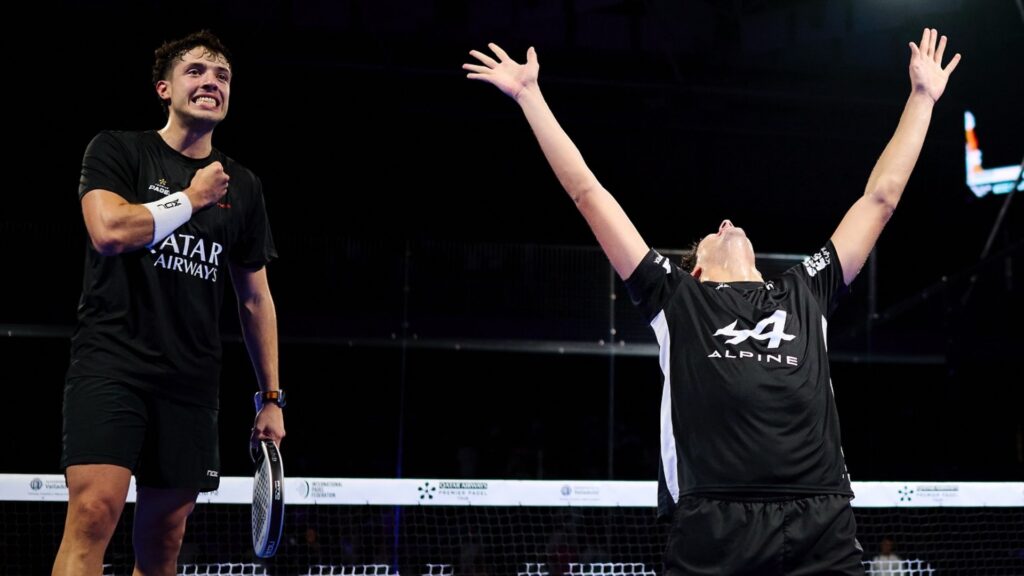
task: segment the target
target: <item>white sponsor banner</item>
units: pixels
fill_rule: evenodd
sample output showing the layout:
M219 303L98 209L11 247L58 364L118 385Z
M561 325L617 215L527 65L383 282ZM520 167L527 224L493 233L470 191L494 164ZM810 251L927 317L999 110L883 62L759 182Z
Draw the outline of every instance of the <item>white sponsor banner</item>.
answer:
M1 474L0 479L0 500L9 501L67 501L68 495L65 479L63 475L38 475L16 474Z
M854 507L1024 507L1024 483L948 482L854 482L853 487L856 497L853 503Z
M353 479L301 478L288 480L286 498L290 503L404 505L549 506L650 507L656 503L656 484L652 482L527 481L501 480L390 479Z
M0 501L68 501L68 493L64 475L44 474L32 475L28 474L0 474ZM243 478L233 477L221 479L220 487L217 491L199 494L198 502L229 503L252 503L252 478ZM126 501L133 504L136 500L136 486L134 475L131 479Z
M444 506L449 505L508 506L655 507L657 500L656 482L472 480L420 479L310 478L286 478L285 502L289 505L402 505ZM943 482L853 482L853 507L1024 507L1024 483ZM67 489L63 475L0 474L0 501L68 501ZM252 502L252 479L247 477L224 477L217 491L199 494L199 503L248 504ZM129 502L135 502L134 477L127 497Z

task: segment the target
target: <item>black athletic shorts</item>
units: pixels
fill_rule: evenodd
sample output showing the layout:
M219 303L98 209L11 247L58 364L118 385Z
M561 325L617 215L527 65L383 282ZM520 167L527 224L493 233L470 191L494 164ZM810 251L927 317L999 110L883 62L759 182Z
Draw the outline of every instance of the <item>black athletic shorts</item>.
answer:
M681 498L674 517L665 556L665 576L700 575L763 575L794 576L817 575L865 575L862 559L863 551L856 537L856 524L849 497L834 494L805 497L767 500L724 500L690 496Z
M159 396L133 386L105 378L75 377L65 383L63 414L63 446L61 469L80 464L112 464L130 469L135 476L137 485L158 488L172 488L211 491L219 487L219 471L218 410L206 407L182 403Z

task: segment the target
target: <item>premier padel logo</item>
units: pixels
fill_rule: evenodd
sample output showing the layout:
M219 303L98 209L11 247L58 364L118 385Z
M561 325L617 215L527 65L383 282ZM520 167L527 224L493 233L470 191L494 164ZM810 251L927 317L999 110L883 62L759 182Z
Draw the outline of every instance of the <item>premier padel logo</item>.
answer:
M905 486L903 488L898 490L899 496L900 496L899 501L902 502L908 502L912 501L915 490Z
M420 500L432 500L437 490L437 486L432 486L430 482L425 482L422 486L418 487L419 497Z
M768 349L779 348L781 341L789 341L795 338L795 335L785 333L784 329L787 316L786 310L777 310L769 317L762 320L752 329L737 329L738 319L727 326L716 331L714 336L725 336L730 338L725 341L726 344L739 344L750 338L761 341L768 340ZM770 325L771 331L765 331Z
M167 185L167 180L162 178L157 181L159 182L149 185L148 189L159 193L165 196L170 195L170 190Z

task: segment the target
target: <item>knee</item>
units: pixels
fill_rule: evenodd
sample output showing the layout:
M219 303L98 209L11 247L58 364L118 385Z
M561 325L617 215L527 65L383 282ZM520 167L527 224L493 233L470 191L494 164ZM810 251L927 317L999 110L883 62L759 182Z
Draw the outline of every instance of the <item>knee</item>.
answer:
M90 498L72 504L70 528L83 538L96 541L109 539L117 524L123 505L122 503L102 498Z

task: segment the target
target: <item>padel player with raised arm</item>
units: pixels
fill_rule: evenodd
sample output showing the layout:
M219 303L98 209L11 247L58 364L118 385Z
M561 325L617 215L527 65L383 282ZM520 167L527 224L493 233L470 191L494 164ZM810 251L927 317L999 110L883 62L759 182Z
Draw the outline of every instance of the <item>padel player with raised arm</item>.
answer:
M470 78L491 83L519 104L551 167L656 333L664 381L661 411L661 463L659 479L659 512L671 516L672 526L665 556L666 574L864 574L850 501L853 496L840 444L840 431L830 379L826 345L827 320L839 293L856 277L897 205L919 155L936 104L961 56L941 67L947 39L926 28L919 44L910 43L910 93L895 133L877 161L862 195L853 203L829 240L802 264L767 282L755 266L755 252L743 230L727 220L700 241L692 255L681 263L671 262L648 246L612 195L600 184L545 102L538 84L539 64L534 48L528 50L525 64L517 63L498 46L489 44L494 56L471 50L477 62L463 65Z

